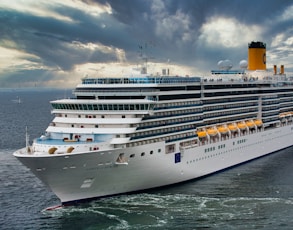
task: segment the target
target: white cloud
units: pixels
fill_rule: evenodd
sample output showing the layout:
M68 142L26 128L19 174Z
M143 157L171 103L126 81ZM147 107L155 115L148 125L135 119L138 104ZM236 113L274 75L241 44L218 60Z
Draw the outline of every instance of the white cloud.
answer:
M105 54L111 54L115 56L119 62L125 62L126 60L125 50L117 48L111 46L107 46L100 43L82 43L79 41L73 41L71 45L73 49L83 50L89 54L90 55L96 51L101 52Z
M288 7L279 18L277 18L278 21L282 21L293 20L293 5L289 7Z
M70 22L74 21L72 19L66 16L60 14L52 10L51 11L49 5L53 6L53 4L57 4L56 2L50 1L44 1L40 0L40 1L29 0L23 1L25 0L18 0L14 1L8 0L2 0L0 3L0 8L4 8L7 9L37 16L42 17L48 17L55 18L62 21Z
M229 47L233 48L241 46L249 41L256 40L260 40L262 31L261 27L256 25L250 26L241 23L233 18L216 17L212 17L209 21L202 25L200 30L201 34L199 38L200 42L210 47Z
M285 67L292 69L293 67L292 61L293 57L292 46L293 48L293 28L278 34L272 38L272 41L270 46L270 50L267 51L267 60L272 64L281 65L285 65Z
M5 48L0 46L0 72L4 73L18 71L16 70L28 69L26 70L37 69L42 69L42 66L38 65L41 64L30 60L40 60L37 56L23 52L24 51L14 49L12 48Z
M71 22L75 22L75 19L57 12L53 10L58 6L63 6L77 9L93 16L98 16L103 13L112 14L112 8L108 3L104 5L98 3L89 5L82 1L62 0L64 1L54 0L49 1L45 0L37 0L39 1L31 0L1 0L0 5L0 9L3 8L12 10L29 14L41 17L49 17L57 19L61 21Z

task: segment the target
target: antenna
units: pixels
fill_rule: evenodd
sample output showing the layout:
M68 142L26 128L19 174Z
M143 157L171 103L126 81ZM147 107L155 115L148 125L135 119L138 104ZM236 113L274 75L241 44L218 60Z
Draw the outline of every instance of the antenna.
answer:
M26 148L27 152L30 152L29 143L29 137L27 129L27 125L26 128L26 136L25 134L26 138Z
M148 60L150 59L154 59L150 57L149 57L146 52L148 48L149 47L147 42L145 42L144 45L138 45L139 49L139 57L143 60L144 64L142 64L141 70L141 74L147 74ZM153 45L152 42L149 42L150 45Z

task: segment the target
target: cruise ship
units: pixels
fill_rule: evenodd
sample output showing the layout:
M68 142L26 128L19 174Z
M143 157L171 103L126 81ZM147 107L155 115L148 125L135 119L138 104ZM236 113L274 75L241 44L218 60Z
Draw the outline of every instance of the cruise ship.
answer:
M279 72L276 64L271 72L266 69L266 44L260 41L248 43L248 61L238 70L232 70L230 65L220 63L220 69L212 71L210 75L205 77L191 76L170 76L167 71L154 75L144 72L116 78L104 77L86 78L73 90L74 98L51 101L54 118L42 136L27 144L24 148L17 150L14 154L23 164L57 195L63 205L96 198L140 191L178 183L198 178L261 157L292 145L293 135L293 78L286 75L282 64Z

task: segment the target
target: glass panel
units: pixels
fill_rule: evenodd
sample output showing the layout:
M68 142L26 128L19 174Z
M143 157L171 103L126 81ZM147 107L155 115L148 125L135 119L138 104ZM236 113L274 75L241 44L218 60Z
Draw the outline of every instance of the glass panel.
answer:
M89 110L93 110L93 108L92 104L88 104L88 108Z

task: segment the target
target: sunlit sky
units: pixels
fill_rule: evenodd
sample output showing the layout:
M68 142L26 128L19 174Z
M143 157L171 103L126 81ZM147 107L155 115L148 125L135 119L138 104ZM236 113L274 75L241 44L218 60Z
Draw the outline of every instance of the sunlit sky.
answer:
M256 0L252 1L240 0L105 0L98 1L90 0L80 1L76 0L0 0L0 88L27 87L74 87L83 77L118 76L128 74L142 63L144 57L148 56L148 71L155 74L165 68L170 69L171 74L197 76L209 73L211 69L217 69L217 63L221 60L231 60L235 69L239 69L239 61L247 59L247 45L252 41L261 41L267 44L267 68L272 69L273 65L285 65L285 70L292 72L293 68L293 2L289 0Z

